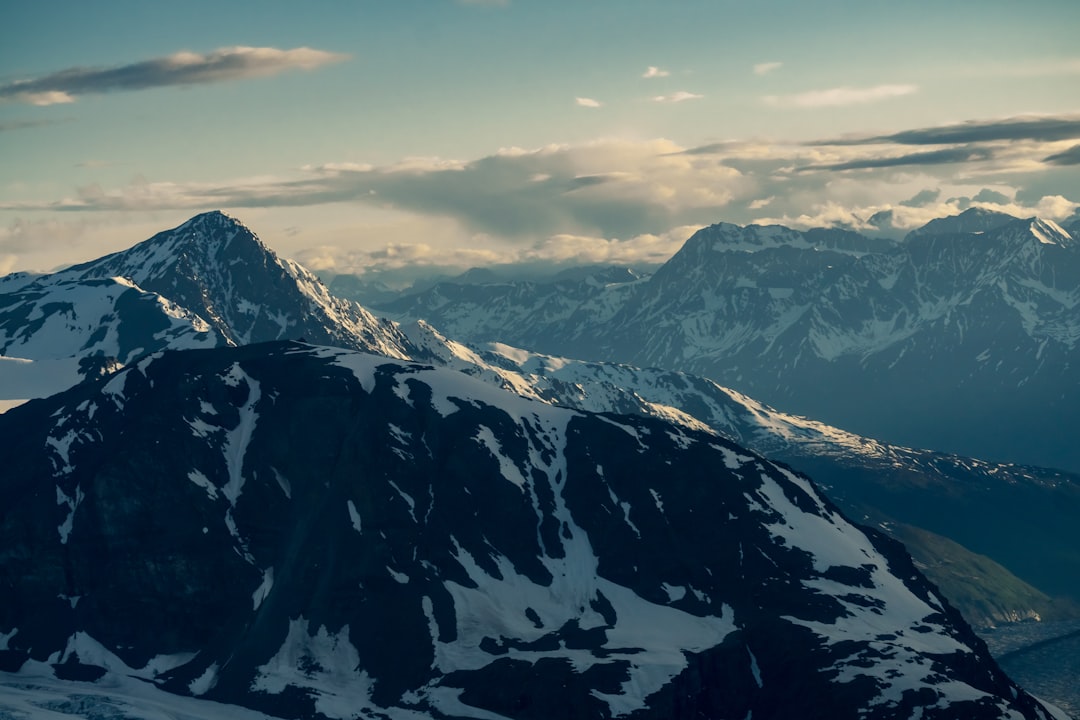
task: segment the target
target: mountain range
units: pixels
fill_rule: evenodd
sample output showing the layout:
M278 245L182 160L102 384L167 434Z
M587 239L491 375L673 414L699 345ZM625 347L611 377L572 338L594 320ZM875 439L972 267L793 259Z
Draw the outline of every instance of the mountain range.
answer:
M893 443L997 460L1080 471L1080 447L1071 436L1080 419L1080 379L1076 357L1080 333L1080 241L1050 220L1023 219L971 208L958 217L931 222L897 243L839 230L797 231L777 226L714 225L699 231L665 264L647 278L620 283L520 282L463 285L449 282L378 305L376 309L401 322L423 319L463 343L500 342L554 355L682 371L710 378L778 408Z
M0 363L0 388L10 367L39 369L50 392L70 386L80 373L89 379L160 360L144 354L172 348L220 348L289 338L423 362L473 375L475 379L529 398L582 411L645 415L674 425L676 432L718 435L813 474L848 514L904 540L921 566L974 623L983 624L1075 613L1067 598L1080 598L1080 560L1070 550L1078 546L1073 520L1080 505L1078 478L1070 474L1037 468L985 462L885 444L779 411L707 379L674 371L581 361L538 354L498 343L467 346L450 339L423 321L399 324L377 319L358 305L332 297L311 273L269 251L244 225L220 213L208 213L123 252L48 276L15 275L0 279L0 339L7 361ZM858 258L881 251L880 244L860 245L861 237L848 232L809 234L817 242ZM600 292L621 292L649 281L633 278L611 286L588 272L582 285ZM57 507L73 509L82 502L70 490L57 497ZM48 374L56 363L65 364L69 374ZM97 305L85 301L86 293L98 298Z
M330 297L324 287L301 267L278 257L241 223L220 213L207 213L122 252L50 276L6 278L17 289L1 297L0 325L10 339L5 348L33 357L1 364L1 370L49 370L57 362L93 375L163 348L228 346L243 342L298 338L449 367L532 399L585 410L656 416L698 430L707 429L815 475L847 512L903 539L932 578L947 591L971 622L983 627L1033 617L1050 618L1075 615L1080 596L1080 559L1072 551L1079 539L1072 520L1080 510L1080 478L1052 470L979 461L889 445L773 409L708 379L669 371L545 356L500 344L469 347L448 338L423 321L398 325L378 320L360 306ZM94 292L105 283L145 299L144 303L64 303L71 292ZM858 251L859 236L849 233L823 233L810 236L846 251ZM73 384L72 373L42 374L51 380L43 395ZM135 280L163 292L176 287L177 302L141 288ZM6 382L25 392L17 372ZM166 320L175 323L167 333L160 329Z

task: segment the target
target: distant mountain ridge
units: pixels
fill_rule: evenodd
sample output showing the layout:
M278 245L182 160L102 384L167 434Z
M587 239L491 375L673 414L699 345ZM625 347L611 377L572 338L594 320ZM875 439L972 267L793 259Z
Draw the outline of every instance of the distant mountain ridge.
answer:
M995 459L1080 470L1080 448L1068 430L1080 423L1080 247L1068 231L1047 219L1012 219L971 212L954 220L936 221L898 245L841 231L800 232L784 228L719 224L701 230L647 280L607 287L578 286L555 297L527 285L462 287L447 283L376 308L400 321L423 319L465 343L500 342L554 355L679 370L714 379L775 406L895 443Z
M340 349L281 343L154 354L113 374L0 415L0 466L0 578L19 578L0 584L0 662L20 691L59 677L118 688L129 675L173 693L251 708L287 718L423 717L546 718L798 717L803 718L1062 718L1010 681L992 662L985 646L912 564L898 543L849 524L807 479L714 435L651 418L591 414L528 401L452 371ZM80 701L90 712L109 702L84 693Z
M1016 217L1003 213L989 210L982 208L974 207L968 209L957 215L934 219L923 226L915 229L907 234L904 241L909 241L914 238L930 235L979 234L994 230L1015 221Z

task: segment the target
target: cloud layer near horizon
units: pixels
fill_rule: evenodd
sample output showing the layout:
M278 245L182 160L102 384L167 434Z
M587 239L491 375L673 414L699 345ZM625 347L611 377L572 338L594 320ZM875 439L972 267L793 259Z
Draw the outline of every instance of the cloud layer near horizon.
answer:
M286 50L269 47L247 47L239 46L219 49L205 54L183 52L125 65L103 68L70 68L36 78L13 81L0 85L0 101L16 102L37 105L48 105L75 102L77 96L122 91L131 91L162 87L217 83L240 79L273 75L293 69L309 70L348 59L347 55L303 47Z
M932 219L978 206L1018 215L1041 215L1061 221L1080 208L1070 182L1080 146L1080 116L982 120L865 138L843 138L810 142L730 141L686 149L668 140L607 140L530 149L510 148L470 161L415 157L383 166L336 162L305 167L280 176L191 183L137 181L122 187L83 186L75 195L52 202L0 202L0 210L16 212L50 211L71 214L178 210L308 208L316 219L331 205L335 215L389 213L408 219L387 230L349 231L366 239L367 249L349 248L348 242L310 256L355 267L398 267L406 261L458 267L503 262L651 262L676 248L690 234L672 231L718 222L777 223L795 227L838 226L895 237ZM326 245L328 240L309 234L293 248L301 258ZM930 138L974 141L931 143Z

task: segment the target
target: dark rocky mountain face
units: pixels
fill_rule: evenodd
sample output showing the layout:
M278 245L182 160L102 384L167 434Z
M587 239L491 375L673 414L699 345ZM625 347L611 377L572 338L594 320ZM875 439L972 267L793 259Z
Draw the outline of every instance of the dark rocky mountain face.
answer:
M645 281L597 290L581 300L567 296L556 314L525 288L464 292L449 284L380 307L394 318L423 318L450 336L473 343L496 341L558 355L685 371L710 378L786 410L895 443L999 460L1080 470L1080 449L1070 431L1080 420L1076 355L1080 334L1075 308L1080 301L1080 244L1050 221L1005 219L975 214L925 228L897 247L835 230L836 236L771 227L719 225L701 230L665 265ZM975 226L988 228L977 232L954 232Z
M497 344L470 348L449 340L424 323L402 327L416 351L416 358L460 371L494 385L561 406L593 411L660 417L692 429L709 430L824 481L827 494L850 516L880 528L904 542L931 580L938 584L971 624L984 627L1036 618L1047 620L1078 615L1080 607L1080 531L1074 520L1080 515L1080 476L1051 469L996 463L891 445L776 410L705 378L660 369L588 362L547 356Z
M894 541L848 523L807 479L713 435L646 418L590 414L530 402L448 371L335 349L283 343L155 355L108 377L0 415L0 524L0 659L5 669L89 680L133 673L169 690L292 717L555 717L956 718L1053 717L998 670L981 643Z

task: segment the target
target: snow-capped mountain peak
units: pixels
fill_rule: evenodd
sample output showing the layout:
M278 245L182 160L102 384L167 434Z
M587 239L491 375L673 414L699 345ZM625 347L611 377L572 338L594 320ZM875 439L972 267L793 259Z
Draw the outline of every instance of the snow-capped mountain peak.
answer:
M1038 217L1030 218L1029 228L1031 233L1039 242L1049 245L1057 245L1063 247L1074 247L1078 244L1075 237L1052 220Z
M83 277L124 276L144 288L175 273L197 274L215 270L211 261L235 258L240 248L234 248L229 258L228 246L239 237L239 244L250 243L259 251L273 254L250 230L239 221L219 211L214 211L195 216L174 229L165 231L128 249L68 269L58 274L64 277L78 276Z
M31 360L72 358L71 367L82 357L100 355L126 362L141 354L169 347L197 347L229 345L302 337L311 341L369 351L393 357L407 357L404 340L391 323L379 320L355 303L332 297L316 277L294 262L280 258L243 223L219 211L204 213L122 251L45 276L15 275L0 283L0 354ZM56 392L71 383L73 373L65 371ZM177 342L188 334L191 341Z

